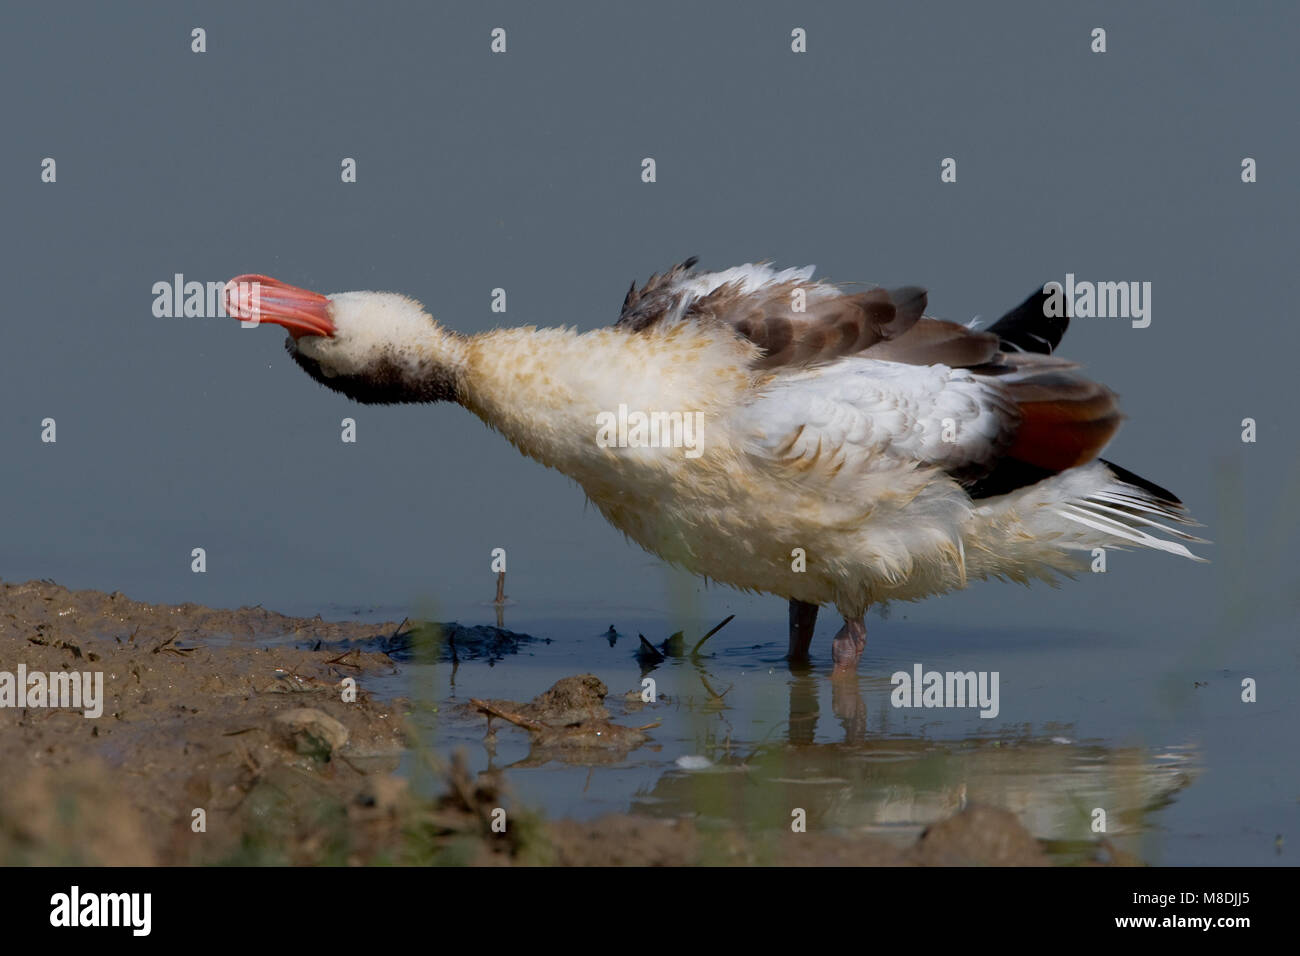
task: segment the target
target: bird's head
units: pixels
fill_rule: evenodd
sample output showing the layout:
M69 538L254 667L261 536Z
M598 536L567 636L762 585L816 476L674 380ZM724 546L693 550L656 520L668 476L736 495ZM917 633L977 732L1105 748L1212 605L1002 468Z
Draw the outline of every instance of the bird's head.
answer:
M457 400L459 359L462 349L460 337L442 328L417 301L398 294L382 292L348 292L324 295L260 275L249 274L236 277L226 284L226 310L230 316L259 324L272 323L288 329L287 350L298 365L319 382L358 401L375 404Z

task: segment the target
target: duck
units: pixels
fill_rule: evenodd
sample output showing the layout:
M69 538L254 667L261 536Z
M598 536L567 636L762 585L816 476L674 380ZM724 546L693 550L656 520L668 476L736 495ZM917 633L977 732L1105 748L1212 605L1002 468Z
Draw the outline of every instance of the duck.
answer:
M524 455L573 479L608 522L657 558L711 581L788 601L788 659L807 662L819 608L833 607L843 622L829 645L833 671L855 670L866 646L865 614L871 606L930 598L985 579L1057 582L1086 569L1102 549L1143 548L1203 562L1186 544L1207 542L1184 529L1199 526L1174 493L1099 456L1123 420L1116 395L1056 353L1070 318L1049 307L1047 286L984 329L926 315L927 293L921 287L862 287L814 278L814 266L781 269L766 261L705 273L692 257L628 290L617 322L593 330L525 325L468 335L445 328L415 299L391 291L314 292L257 273L238 276L225 285L226 313L247 323L279 325L292 360L315 381L362 404L449 403L464 407Z

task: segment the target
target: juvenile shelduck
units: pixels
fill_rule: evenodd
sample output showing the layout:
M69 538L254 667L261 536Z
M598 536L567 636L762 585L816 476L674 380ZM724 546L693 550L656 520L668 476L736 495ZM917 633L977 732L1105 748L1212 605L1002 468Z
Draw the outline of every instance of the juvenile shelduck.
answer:
M806 657L819 606L833 604L845 621L831 644L836 668L853 667L865 646L864 613L873 602L921 599L991 576L1026 582L1080 569L1092 549L1141 545L1200 561L1180 542L1201 540L1166 524L1194 525L1171 492L1097 457L1121 422L1114 394L1053 355L1069 320L1047 314L1039 292L984 331L923 316L927 294L919 288L852 291L812 278L813 268L778 270L762 263L699 274L692 258L628 293L616 325L584 333L562 328L510 328L468 336L444 329L413 299L383 291L318 294L262 276L242 275L226 286L229 314L285 327L289 354L315 380L362 403L455 402L470 410L530 457L573 478L610 522L654 555L716 581L789 599L789 657Z

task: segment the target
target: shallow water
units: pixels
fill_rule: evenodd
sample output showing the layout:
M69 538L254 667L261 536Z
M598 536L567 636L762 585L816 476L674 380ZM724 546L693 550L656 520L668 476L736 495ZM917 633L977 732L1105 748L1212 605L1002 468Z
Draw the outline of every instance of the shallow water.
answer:
M501 660L427 664L405 662L396 675L367 680L372 692L412 699L422 740L439 755L464 750L472 770L502 769L514 798L553 817L588 818L611 812L726 819L754 829L788 828L794 808L806 810L809 829L861 832L909 843L927 825L975 802L1007 808L1064 863L1099 858L1095 813L1103 809L1110 846L1150 864L1287 864L1284 835L1295 824L1294 762L1275 760L1278 747L1289 753L1278 705L1241 703L1237 673L1184 676L1161 655L1157 639L1135 660L1131 640L1088 630L947 629L900 620L868 620L868 647L856 674L842 679L829 674L827 621L818 630L811 667L793 668L784 661L783 619L736 619L705 644L699 657L671 657L649 669L635 656L640 632L657 645L669 634L666 619L615 611L598 625L587 607L568 616L531 617L512 607L504 615L507 628L544 638ZM464 706L472 696L529 700L566 675L593 672L608 686L611 718L629 727L658 722L641 748L572 759L533 751L527 732L496 719L490 741L485 717ZM928 671L997 670L1001 712L987 720L974 709L902 709L892 706L890 675L919 663ZM421 790L437 786L413 752L401 768ZM493 623L492 609L470 607L460 623ZM392 609L351 610L351 616L401 619ZM639 703L645 677L654 679L657 702ZM687 648L717 621L686 629ZM350 616L334 608L325 617Z

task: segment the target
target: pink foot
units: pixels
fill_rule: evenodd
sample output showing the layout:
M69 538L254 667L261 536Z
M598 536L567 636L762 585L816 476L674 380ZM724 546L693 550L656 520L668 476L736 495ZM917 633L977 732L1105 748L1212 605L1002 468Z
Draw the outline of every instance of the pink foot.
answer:
M851 621L847 620L832 640L832 658L835 670L854 669L866 647L866 629L863 620Z

